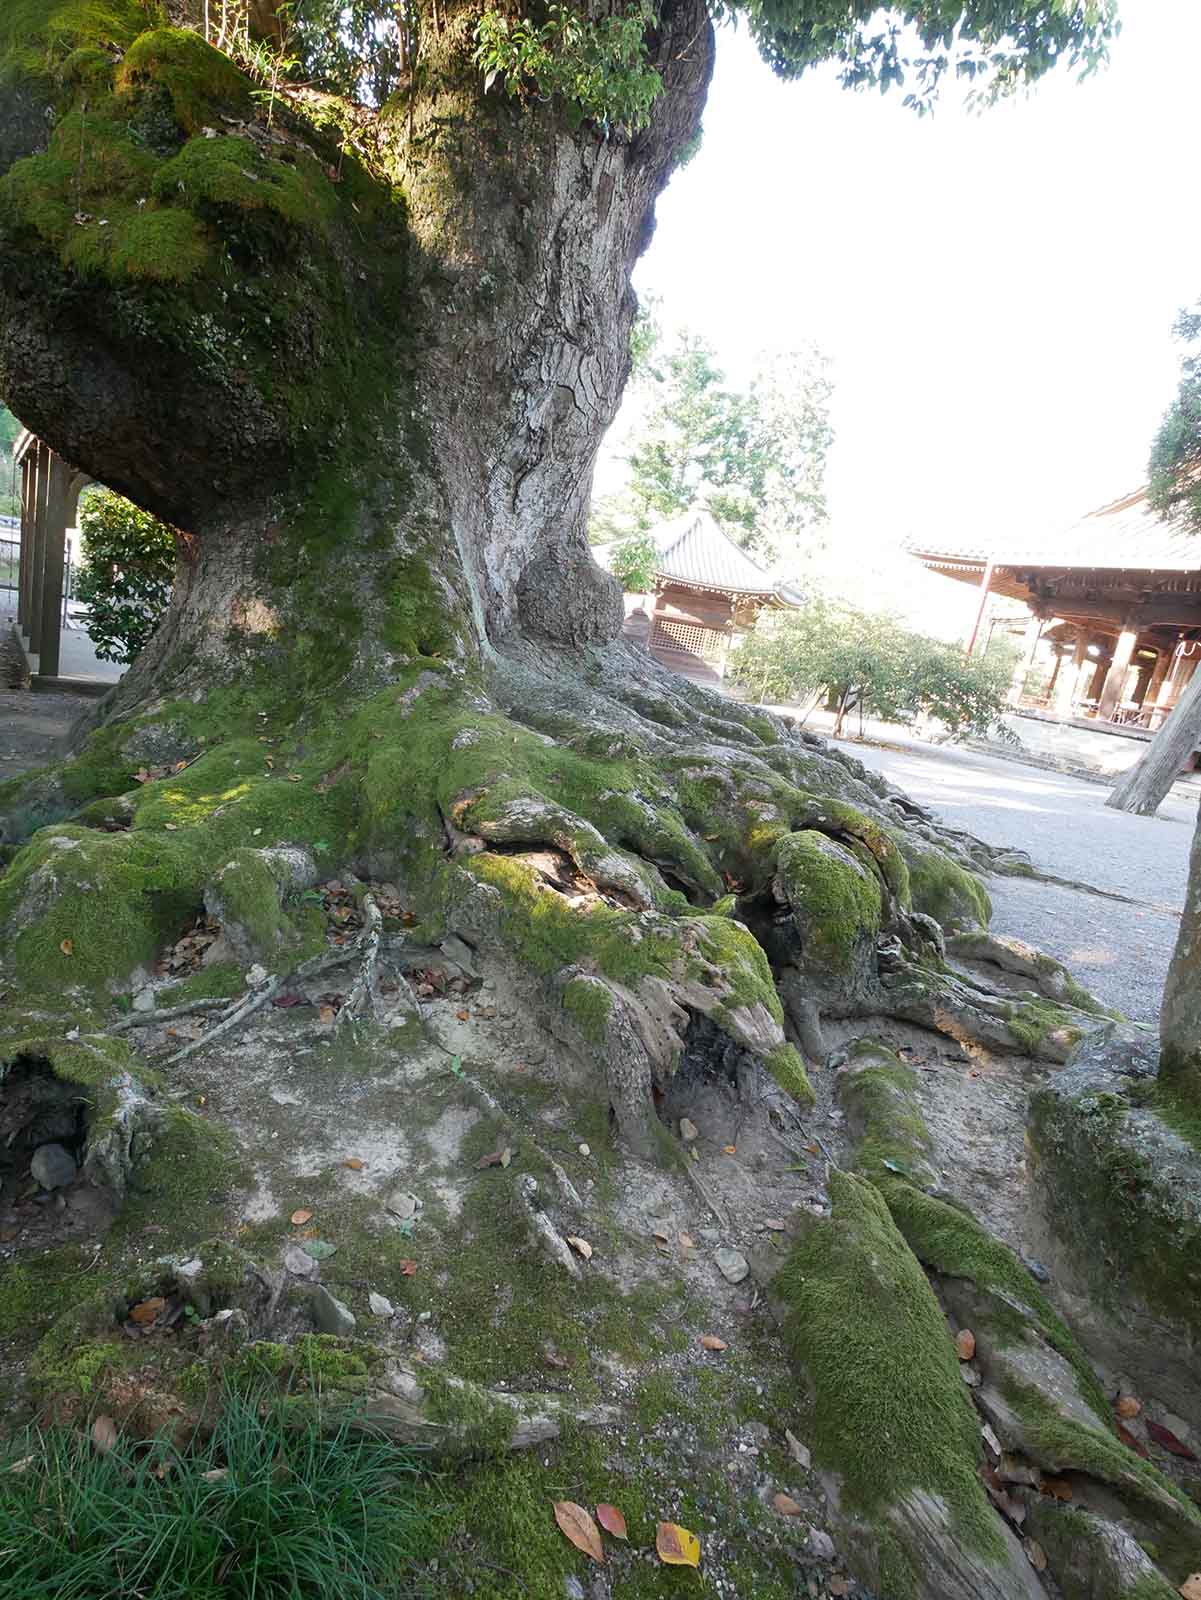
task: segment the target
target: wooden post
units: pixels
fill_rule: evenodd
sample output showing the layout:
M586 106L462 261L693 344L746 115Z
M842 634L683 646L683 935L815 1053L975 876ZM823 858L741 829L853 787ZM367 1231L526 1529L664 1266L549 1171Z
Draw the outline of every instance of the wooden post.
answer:
M1081 677L1088 660L1088 631L1078 626L1075 631L1075 645L1070 666L1067 670L1061 672L1054 690L1052 708L1057 714L1067 718L1072 715L1078 694Z
M1158 703L1159 697L1170 668L1174 659L1175 647L1161 647L1143 698L1143 706L1149 709L1154 708Z
M36 476L32 530L29 608L27 621L29 653L38 656L41 646L43 572L45 552L45 525L49 478L50 450L39 440L34 447L36 454Z
M1111 719L1120 702L1131 660L1137 641L1137 631L1128 626L1124 626L1116 644L1102 691L1098 712L1099 719Z
M1033 664L1041 634L1043 619L1032 613L1027 625L1024 636L1022 654L1011 681L1008 697L1008 701L1011 706L1017 705L1024 688L1026 679Z
M54 678L59 675L62 613L62 600L68 493L73 471L58 455L51 453L49 457L44 529L44 550L42 576L40 643L38 673L40 677Z
M989 596L994 567L991 556L985 566L979 590L979 601L974 623L965 653L968 658L973 655L982 624Z
M27 631L29 623L31 562L33 538L33 525L36 484L33 454L27 449L21 461L21 498L18 588L18 627L23 632Z

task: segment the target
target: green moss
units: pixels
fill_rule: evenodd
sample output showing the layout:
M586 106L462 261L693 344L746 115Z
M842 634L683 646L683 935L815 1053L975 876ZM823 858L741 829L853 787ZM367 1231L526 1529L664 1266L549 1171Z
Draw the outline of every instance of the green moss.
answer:
M111 1243L118 1248L127 1242L140 1243L147 1225L155 1227L156 1254L192 1250L199 1243L220 1236L227 1223L231 1193L246 1182L246 1172L228 1132L208 1119L178 1107L167 1108L148 1152L134 1167L126 1200L112 1232Z
M170 201L180 192L204 211L209 207L245 212L270 211L298 227L328 229L336 216L338 204L333 186L312 155L300 152L292 162L266 158L252 140L240 136L193 137L175 157L159 167L153 179L153 192L160 201Z
M898 829L895 837L907 860L913 909L932 917L949 931L988 925L992 914L991 900L979 879L937 847L924 843L918 844Z
M1054 1035L1063 1055L1082 1038L1084 1031L1076 1014L1052 1002L1030 995L1005 1006L1004 1019L1009 1032L1023 1049L1031 1055L1041 1055L1049 1041Z
M856 1146L856 1170L874 1182L895 1172L922 1184L933 1182L933 1143L919 1105L917 1074L883 1043L868 1039L857 1040L851 1050L852 1065L840 1072L836 1084L838 1097L852 1127L861 1131Z
M163 991L159 998L163 1006L173 1006L210 998L231 998L242 993L245 988L244 973L238 964L228 961L215 963L198 971L178 984Z
M863 1517L883 1534L894 1576L890 1596L918 1592L919 1581L898 1525L889 1530L888 1515L916 1490L936 1495L949 1510L951 1534L974 1552L1000 1560L1003 1550L996 1524L978 1477L979 1427L940 1308L922 1269L894 1225L881 1194L865 1180L835 1171L830 1179L832 1218L807 1222L775 1284L787 1310L786 1335L798 1367L814 1393L814 1425L809 1437L816 1465L839 1474L844 1509Z
M196 32L176 28L160 28L141 33L127 48L119 70L117 82L119 90L128 92L149 81L162 85L170 95L177 121L187 132L196 133L205 123L219 123L219 107L234 115L247 115L250 108L249 82L228 56L215 48Z
M816 830L807 830L782 836L776 847L776 863L798 926L806 968L835 977L851 975L871 949L882 922L882 895L878 878L843 846Z
M91 1254L73 1244L11 1261L0 1267L0 1339L35 1336L87 1291L81 1284L81 1274Z
M814 1104L815 1096L799 1052L790 1044L784 1044L767 1057L765 1065L779 1086L801 1106L808 1106Z
M598 1045L604 1043L613 1002L611 993L603 983L595 979L581 977L572 979L564 988L562 998L563 1007L586 1038Z
M324 1334L302 1334L290 1345L261 1340L250 1344L224 1370L229 1381L258 1389L264 1377L283 1381L299 1389L328 1395L363 1393L368 1387L372 1370L380 1365L382 1357L367 1341L343 1339Z

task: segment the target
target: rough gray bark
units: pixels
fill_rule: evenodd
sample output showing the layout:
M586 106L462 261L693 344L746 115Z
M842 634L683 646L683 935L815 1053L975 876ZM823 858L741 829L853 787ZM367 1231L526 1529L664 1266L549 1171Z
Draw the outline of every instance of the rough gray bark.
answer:
M1190 868L1184 908L1177 942L1167 977L1161 1014L1161 1072L1166 1078L1180 1075L1187 1078L1194 1092L1201 1077L1201 815L1200 811L1190 858Z
M1158 731L1142 757L1115 785L1106 802L1109 807L1148 816L1154 815L1201 738L1201 671L1193 676L1173 711Z

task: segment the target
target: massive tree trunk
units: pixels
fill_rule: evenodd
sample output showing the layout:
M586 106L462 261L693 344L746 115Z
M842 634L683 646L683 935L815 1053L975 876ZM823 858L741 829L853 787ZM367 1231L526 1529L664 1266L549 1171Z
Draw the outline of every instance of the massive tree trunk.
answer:
M623 1133L642 1155L662 1143L651 1092L703 1024L803 1099L809 1087L784 1025L816 1052L815 995L830 1012L884 1011L1057 1060L1080 1018L974 992L943 972L930 912L952 927L973 922L988 901L960 862L987 858L972 842L912 828L861 770L815 752L771 719L692 689L622 643L619 589L588 555L584 525L596 449L621 395L634 305L628 274L651 232L655 198L698 124L712 63L713 31L701 0L672 0L649 42L664 87L643 133L571 128L554 107L489 94L471 57L474 12L440 6L425 20L420 78L376 116L309 91L257 100L244 73L193 31L150 27L142 0L123 0L107 17L16 41L0 136L0 390L21 419L71 462L181 529L179 577L168 615L68 764L9 794L4 838L29 843L0 882L6 958L36 1020L67 985L99 1010L202 903L225 923L227 947L284 975L306 959L302 890L321 875L352 870L397 879L431 935L462 934L518 968L568 1048L602 1068Z
M1201 671L1194 674L1181 698L1140 759L1115 785L1106 802L1109 807L1148 816L1154 815L1201 739Z
M1179 1089L1195 1104L1201 1101L1201 816L1200 812L1190 859L1190 871L1180 929L1166 984L1161 1015L1161 1077Z

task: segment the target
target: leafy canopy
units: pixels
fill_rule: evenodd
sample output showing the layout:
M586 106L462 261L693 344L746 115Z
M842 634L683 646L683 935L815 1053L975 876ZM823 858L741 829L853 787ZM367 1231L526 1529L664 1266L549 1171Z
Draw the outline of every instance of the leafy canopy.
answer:
M1011 665L1004 651L966 658L959 647L910 631L885 614L865 612L836 601L815 597L799 612L766 615L731 658L727 675L763 702L813 705L825 698L836 712L836 732L841 732L845 717L856 712L890 721L908 721L920 713L939 720L955 734L969 731L983 733L998 722L1004 710Z
M740 545L766 558L795 553L802 538L825 519L824 478L827 451L832 440L828 403L832 388L825 358L814 348L781 354L760 363L745 391L728 386L711 347L701 337L684 330L665 349L653 308L636 322L632 343L633 369L630 404L637 417L624 459L629 476L622 490L597 502L591 529L593 540L622 540L623 559L649 542L637 538L655 525L703 505Z
M968 82L987 100L1012 92L1061 64L1089 72L1105 61L1108 42L1117 31L1116 0L897 0L882 6L871 0L709 0L716 22L745 23L765 60L784 78L797 78L816 63L833 62L845 86L904 89L906 103L924 111L932 105L948 73ZM515 98L555 100L570 120L637 129L645 124L661 84L651 58L658 7L653 0L636 0L598 17L584 4L512 4L485 7L475 26L476 65ZM414 0L295 0L286 23L308 77L325 87L378 106L402 86L419 61L425 4ZM437 6L431 2L429 21L437 28Z
M1163 420L1153 445L1149 469L1152 504L1164 515L1178 519L1194 531L1201 532L1201 309L1201 305L1180 314L1175 331L1187 348L1181 364L1181 380L1177 394Z
M175 535L172 529L111 490L98 488L88 491L79 511L84 565L76 584L76 598L88 607L84 625L100 659L126 663L132 661L151 636L170 598L175 566Z

